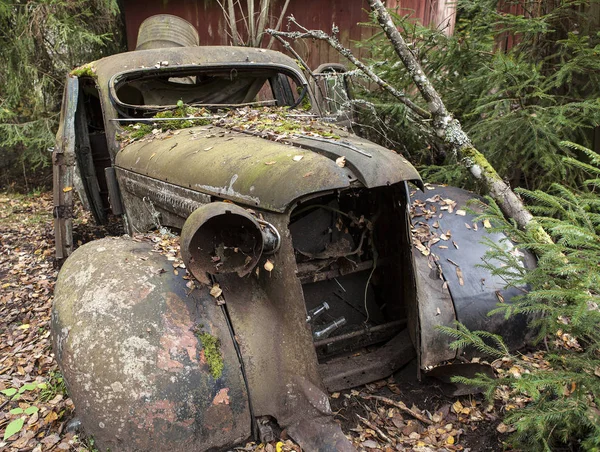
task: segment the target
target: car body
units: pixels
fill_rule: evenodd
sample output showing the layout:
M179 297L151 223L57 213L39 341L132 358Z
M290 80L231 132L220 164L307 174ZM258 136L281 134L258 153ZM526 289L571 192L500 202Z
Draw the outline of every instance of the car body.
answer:
M306 450L354 450L333 419L327 394L387 377L416 356L422 370L457 357L437 325L452 326L457 319L470 327L505 333L514 347L523 343L525 324L485 316L501 295L507 302L516 292L478 265L487 247L479 244L484 236L501 243L506 237L470 227L475 217L463 210L473 194L451 187L425 187L417 171L402 155L372 143L324 119L318 99L295 61L276 51L238 47L173 46L143 49L108 57L75 70L67 79L54 159L56 256L64 262L57 281L52 328L57 359L82 422L102 450L223 450L253 436L267 440L275 422ZM93 241L73 251L72 226L73 186L100 224L112 215L122 218L129 236ZM189 121L184 128L167 129L156 115L175 123ZM137 139L131 134L148 124L153 130ZM173 234L147 236L148 231L166 228ZM462 268L462 279L456 278L455 266Z

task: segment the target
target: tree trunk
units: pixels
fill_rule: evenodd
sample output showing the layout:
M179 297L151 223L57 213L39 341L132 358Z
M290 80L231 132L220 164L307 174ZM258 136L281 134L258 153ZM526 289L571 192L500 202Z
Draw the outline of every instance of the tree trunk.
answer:
M482 153L473 146L468 136L463 130L459 121L448 112L440 96L423 71L419 62L407 45L381 0L369 0L370 6L377 20L409 74L427 105L433 121L433 126L437 135L442 138L447 146L469 170L473 177L482 183L507 217L514 219L518 226L523 229L534 227L536 234L545 241L551 241L550 237L538 223L534 221L531 214L524 205L521 199L497 173Z

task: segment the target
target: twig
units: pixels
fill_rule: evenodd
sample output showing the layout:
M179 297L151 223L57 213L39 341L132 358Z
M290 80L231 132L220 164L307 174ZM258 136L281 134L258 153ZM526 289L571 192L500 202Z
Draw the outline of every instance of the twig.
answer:
M288 7L290 0L286 0L285 4L284 4L276 25L274 29L279 30L280 29ZM275 36L272 35L267 46L267 49L271 49L275 39Z
M7 399L5 402L0 405L0 410L2 410L10 401L10 399Z
M458 268L460 267L459 264L458 264L449 258L447 258L447 261L453 265Z
M369 4L374 16L392 45L395 52L405 67L422 97L426 101L435 132L451 149L469 170L474 178L482 182L507 217L514 219L521 229L531 229L544 243L553 243L552 239L540 224L535 221L521 199L497 173L484 156L473 145L458 120L449 113L441 97L428 78L422 68L419 61L405 41L392 19L382 0L369 0Z
M373 399L374 400L378 400L384 403L398 408L404 412L410 415L416 419L428 425L433 425L433 422L419 413L417 413L409 408L402 402L398 402L388 398L380 396L368 395L360 395L365 399L369 400Z
M380 429L375 425L369 421L365 418L362 417L356 413L356 415L362 423L363 423L369 428L375 431L380 438L385 442L391 444L392 442L389 437L386 436L381 429Z
M311 30L303 29L306 31L285 32L268 29L265 31L272 36L279 36L294 40L307 38L320 40L328 42L332 47L345 57L353 64L360 69L370 78L383 89L387 91L413 111L419 116L426 119L431 118L431 114L417 105L404 94L393 87L388 83L382 79L367 66L355 57L350 50L342 46L336 36L331 36L321 30ZM287 19L296 26L300 27L292 15Z
M308 73L315 83L316 88L320 90L323 97L324 97L317 79L304 60L289 43L280 36L276 35L272 35L272 39L277 39L287 51L288 51L301 63L304 68L306 73ZM317 107L320 113L322 113L321 106L317 102ZM269 32L267 29L267 33Z

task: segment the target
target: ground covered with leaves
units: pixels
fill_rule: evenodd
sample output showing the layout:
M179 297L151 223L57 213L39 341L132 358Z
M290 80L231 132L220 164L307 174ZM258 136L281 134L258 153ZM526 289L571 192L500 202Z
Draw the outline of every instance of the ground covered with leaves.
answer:
M92 441L82 436L75 418L76 413L53 356L50 333L50 310L57 271L53 257L52 204L50 195L24 196L0 194L0 450L22 451L71 450L94 450ZM500 421L505 411L526 403L527 399L519 399L507 389L504 393L498 391L496 404L487 403L481 396L450 397L443 394L443 384L429 379L418 382L414 364L393 377L359 388L330 395L332 407L345 432L359 450L410 450L426 452L431 450L468 451L500 450L502 436L510 429ZM112 231L94 226L89 218L79 208L73 235L78 244L108 235ZM281 438L269 444L250 443L238 450L260 450L271 451L300 450L284 433ZM518 376L527 370L511 362L497 360L491 364L497 373ZM532 355L532 366L544 365L543 356ZM170 249L170 253L177 253L177 249Z

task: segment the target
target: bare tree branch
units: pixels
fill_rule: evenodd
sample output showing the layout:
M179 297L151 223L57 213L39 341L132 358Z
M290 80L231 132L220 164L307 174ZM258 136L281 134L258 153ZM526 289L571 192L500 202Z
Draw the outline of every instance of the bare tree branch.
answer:
M254 0L247 0L248 22L249 42L253 45L256 35L254 17Z
M277 35L272 35L272 39L277 39L287 51L288 51L301 63L305 70L313 80L315 82L315 86L320 90L320 86L317 79L306 63L298 53L293 48L288 41L284 40L281 36ZM321 107L317 102L317 107L320 113L322 114Z
M239 44L237 27L237 23L234 5L233 0L227 0L228 4L227 5L227 18L231 32L232 40L233 45L237 46ZM224 9L223 7L223 11L225 11Z
M286 0L283 7L275 27L274 30L280 30L286 12L290 2L290 0ZM271 48L274 42L275 38L275 36L271 36L271 40L270 38L267 48L267 50Z
M256 35L252 44L255 47L260 47L261 42L265 31L265 26L269 8L271 1L269 0L261 0L260 4L260 8L259 17L256 30Z
M376 19L391 43L396 53L406 68L410 76L427 104L433 120L433 125L437 134L461 160L477 180L481 181L506 215L515 220L520 228L534 227L540 239L548 242L552 239L537 222L533 221L533 217L523 203L521 199L497 173L484 156L472 144L468 136L463 130L459 121L448 112L440 96L423 71L419 62L406 43L398 30L385 6L381 0L368 0Z
M370 68L355 57L349 49L343 47L335 35L331 36L321 30L310 30L304 29L304 31L286 32L278 31L271 29L267 29L266 32L273 36L283 37L294 40L308 38L322 40L327 42L336 50L353 64L360 69L379 86L387 91L392 95L422 118L427 119L431 118L431 114L417 105L404 94L393 87L374 73ZM293 23L300 27L292 15L288 19Z

